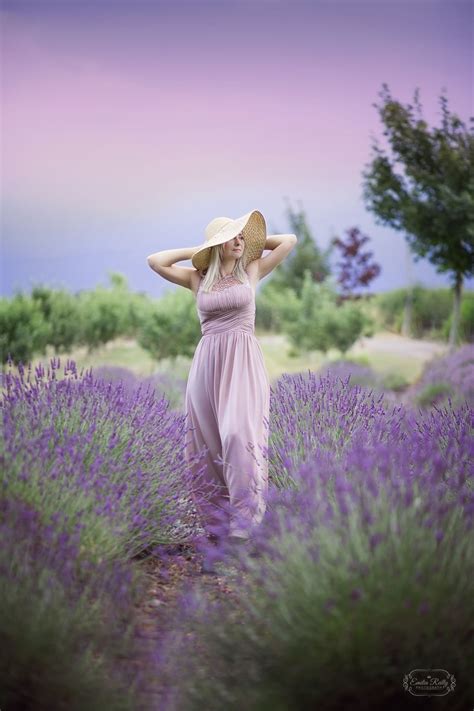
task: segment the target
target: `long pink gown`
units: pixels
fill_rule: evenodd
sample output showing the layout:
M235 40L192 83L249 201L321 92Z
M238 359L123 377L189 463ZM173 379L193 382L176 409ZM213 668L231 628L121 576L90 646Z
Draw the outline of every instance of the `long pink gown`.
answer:
M205 458L199 462L200 473L194 488L193 499L207 533L248 537L253 527L261 522L265 513L268 488L268 464L267 455L269 423L270 383L260 345L255 335L255 293L247 275L243 284L229 274L214 285L212 292L201 291L202 279L197 293L196 300L202 336L196 348L188 377L185 398L185 409L191 429L186 446L186 456L188 461L204 448Z

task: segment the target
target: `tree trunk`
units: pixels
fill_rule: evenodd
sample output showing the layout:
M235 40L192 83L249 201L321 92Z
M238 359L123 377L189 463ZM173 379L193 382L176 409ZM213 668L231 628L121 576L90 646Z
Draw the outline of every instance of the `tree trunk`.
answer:
M404 308L404 313L402 327L401 332L403 336L410 337L411 335L412 308L413 302L413 291L411 287L407 291Z
M409 246L405 239L405 260L407 283L407 289L404 307L403 319L401 333L403 336L410 337L412 333L413 291L413 268L412 257Z
M463 277L459 272L456 277L454 288L453 311L452 316L451 327L449 337L449 350L452 351L457 347L459 340L460 307L463 282Z

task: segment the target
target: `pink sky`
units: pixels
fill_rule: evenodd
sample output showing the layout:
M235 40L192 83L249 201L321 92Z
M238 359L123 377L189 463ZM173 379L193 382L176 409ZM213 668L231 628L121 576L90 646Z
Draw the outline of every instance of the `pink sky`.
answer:
M376 291L406 284L404 236L377 224L362 202L362 171L370 157L371 135L384 142L375 103L384 81L395 99L410 103L418 86L424 115L431 125L440 124L439 96L446 87L449 106L466 124L473 113L473 3L446 0L294 2L263 1L243 2L78 2L0 2L2 66L1 87L3 295L17 287L28 290L34 280L78 290L107 282L107 271L120 271L128 277L130 286L156 294L172 286L152 273L144 258L153 251L201 244L205 225L216 215L238 216L256 207L265 215L269 232L288 232L284 198L303 204L316 242L324 247L332 235L356 225L373 239L371 246L383 272L373 286ZM419 263L413 271L426 285L448 285L448 280L426 263Z

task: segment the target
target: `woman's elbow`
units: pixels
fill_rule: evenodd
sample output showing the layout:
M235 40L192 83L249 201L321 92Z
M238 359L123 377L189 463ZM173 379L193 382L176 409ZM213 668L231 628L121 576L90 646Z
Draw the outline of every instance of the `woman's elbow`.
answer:
M149 266L153 271L157 271L157 268L159 264L158 260L155 254L152 254L147 257L147 262Z

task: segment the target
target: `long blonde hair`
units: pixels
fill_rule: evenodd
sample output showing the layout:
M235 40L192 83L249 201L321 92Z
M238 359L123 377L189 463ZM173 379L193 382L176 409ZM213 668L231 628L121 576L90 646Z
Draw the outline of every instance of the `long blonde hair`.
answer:
M221 264L224 248L224 244L211 246L210 258L209 263L207 268L200 271L203 278L201 290L210 292L215 284L221 277ZM246 274L244 266L245 262L244 259L246 252L246 245L244 245L244 249L240 257L237 259L232 273L235 278L245 284Z

